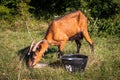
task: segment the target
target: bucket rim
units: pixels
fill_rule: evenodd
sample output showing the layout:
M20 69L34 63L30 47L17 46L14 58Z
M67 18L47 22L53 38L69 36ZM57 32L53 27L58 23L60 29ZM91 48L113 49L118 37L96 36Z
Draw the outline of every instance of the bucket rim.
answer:
M64 55L62 58L62 60L84 60L88 58L88 56L81 54L66 54L68 55ZM82 56L78 58L79 57L73 57L72 59L72 56Z

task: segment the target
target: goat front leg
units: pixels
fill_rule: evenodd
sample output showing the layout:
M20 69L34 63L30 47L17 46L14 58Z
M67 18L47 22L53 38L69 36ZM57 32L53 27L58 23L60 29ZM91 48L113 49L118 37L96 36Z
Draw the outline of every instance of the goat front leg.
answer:
M94 44L91 38L90 37L88 32L86 28L83 33L84 36L86 40L89 44L91 49L91 52L94 53Z
M58 47L59 51L58 49L58 58L61 59L63 55L62 52L66 43L66 41L61 41L61 43Z

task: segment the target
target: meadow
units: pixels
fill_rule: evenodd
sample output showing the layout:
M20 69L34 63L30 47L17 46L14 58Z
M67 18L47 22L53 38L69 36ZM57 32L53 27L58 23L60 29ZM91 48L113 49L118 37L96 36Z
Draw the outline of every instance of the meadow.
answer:
M78 72L72 73L65 71L64 67L62 66L61 65L60 61L58 61L57 56L57 47L53 46L49 47L49 50L47 54L42 58L41 62L47 63L50 64L50 63L54 65L46 67L39 69L40 68L36 69L28 68L26 65L24 58L24 56L22 56L22 60L20 62L20 57L21 55L25 55L26 54L28 49L27 47L30 46L31 42L32 42L32 38L37 40L38 41L44 38L45 32L47 28L48 25L46 24L41 23L41 24L43 27L44 28L40 27L40 29L36 30L24 29L24 31L22 31L6 30L0 29L0 80L120 80L120 38L117 36L112 36L102 37L92 36L92 38L95 44L95 52L93 55L90 51L90 48L88 44L85 40L83 40L81 50L81 54L87 55L88 57L88 62L85 71L81 73ZM75 42L70 42L68 41L65 47L63 52L64 54L75 53L76 49L76 45ZM23 54L19 51L26 49L23 52Z
M67 0L0 0L0 80L120 80L120 0ZM83 40L80 54L83 54L88 56L88 60L87 65L85 71L80 73L78 72L72 73L65 70L61 62L57 58L58 50L56 46L50 46L47 53L45 55L40 62L43 62L51 65L48 66L40 69L38 68L34 69L26 66L26 55L29 49L29 47L31 43L35 38L36 42L44 38L46 31L51 20L52 20L57 17L59 17L75 10L79 10L83 12L88 19L88 30L94 42L95 49L95 53L93 54L91 53L89 45L84 38L84 40ZM76 45L74 41L72 42L68 41L64 49L63 54L75 53L76 51Z

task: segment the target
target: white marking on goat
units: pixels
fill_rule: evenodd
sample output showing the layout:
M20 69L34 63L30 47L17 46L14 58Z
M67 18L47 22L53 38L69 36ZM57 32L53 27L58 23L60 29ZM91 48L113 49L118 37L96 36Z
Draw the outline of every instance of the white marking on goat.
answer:
M28 52L28 57L30 54L30 52Z
M45 52L48 52L48 49L46 49Z

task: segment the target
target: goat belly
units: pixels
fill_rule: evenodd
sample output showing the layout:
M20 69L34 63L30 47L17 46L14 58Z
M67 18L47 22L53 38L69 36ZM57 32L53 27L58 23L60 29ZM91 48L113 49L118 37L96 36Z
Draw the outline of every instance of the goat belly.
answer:
M76 34L75 35L70 37L69 40L69 41L78 40L82 39L83 35L82 36L82 32L80 32Z

